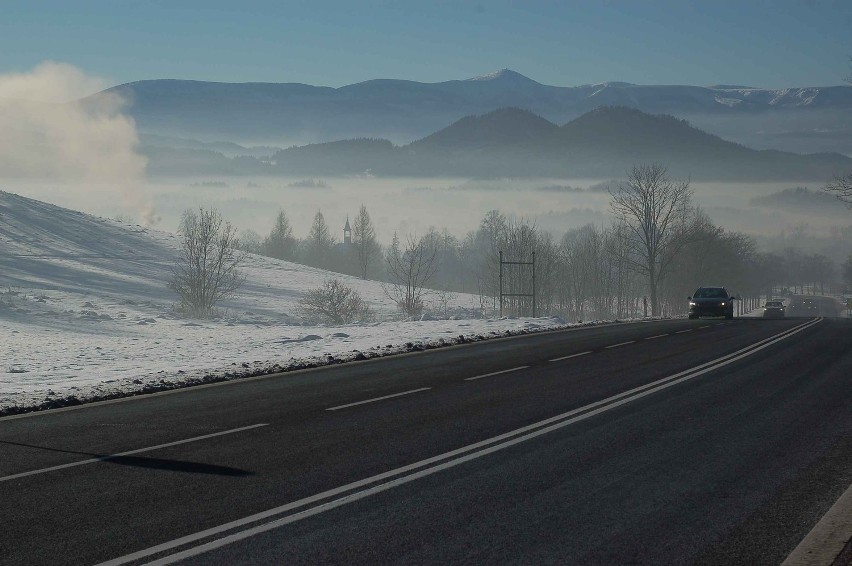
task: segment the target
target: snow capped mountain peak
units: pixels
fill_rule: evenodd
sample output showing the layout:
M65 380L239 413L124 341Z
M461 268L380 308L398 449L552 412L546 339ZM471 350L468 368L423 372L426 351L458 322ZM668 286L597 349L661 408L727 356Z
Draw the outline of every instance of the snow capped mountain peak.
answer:
M756 87L742 85L726 84L717 84L706 87L713 90L755 90Z
M632 83L627 82L611 81L606 82L593 84L594 85L585 85L599 89L608 87L619 88L624 88L633 87L638 86Z
M520 83L537 83L531 79L517 72L507 68L506 68L490 73L467 79L469 81L494 81Z

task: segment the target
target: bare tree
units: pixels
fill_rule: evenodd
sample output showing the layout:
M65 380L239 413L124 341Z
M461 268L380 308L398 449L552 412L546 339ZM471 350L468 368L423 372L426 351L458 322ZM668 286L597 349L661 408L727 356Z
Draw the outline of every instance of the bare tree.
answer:
M491 308L496 310L499 293L499 264L497 260L499 252L504 245L509 228L509 222L503 214L496 210L490 210L485 215L471 243L473 256L469 258L476 270L477 285L481 295L491 298Z
M850 208L852 208L852 173L835 176L833 180L824 187L824 190L833 194L839 200L843 202Z
M691 211L691 192L688 181L670 180L663 165L654 163L634 166L628 175L628 179L610 191L612 212L617 219L625 225L627 233L626 241L631 250L630 261L633 268L647 278L653 316L660 314L659 287L664 279L672 262L684 245L688 243L688 221Z
M566 295L568 306L572 316L581 321L584 317L584 313L590 280L587 237L588 232L594 226L588 226L566 232L563 236L561 244L561 249L564 271L563 284L566 288Z
M392 244L387 253L386 260L388 276L391 282L382 286L384 291L389 298L394 301L400 310L410 317L418 316L423 310L423 299L427 292L425 287L435 274L437 269L436 255L437 251L431 238L408 235L403 249L395 232Z
M536 250L536 268L537 286L536 291L537 311L546 314L552 313L555 307L556 289L560 282L557 276L559 265L559 248L550 232L540 232L537 239Z
M365 322L372 319L372 314L368 306L357 292L337 279L332 279L324 282L322 287L308 291L300 302L300 306L303 314L309 321L336 324L345 324L355 322Z
M243 251L255 254L264 254L264 246L260 235L256 231L249 229L243 229L238 235L235 247Z
M805 269L809 276L810 281L814 294L818 286L821 294L825 293L825 284L836 278L837 274L834 262L824 255L820 254L814 254L806 257Z
M842 274L843 280L847 286L852 287L852 254L850 254L846 261L842 264Z
M621 223L617 223L611 229L607 247L607 256L614 272L615 284L615 304L616 316L620 318L630 316L631 301L639 294L632 291L635 284L634 278L631 277L632 271L629 264L629 252L625 242L627 231L626 227Z
M358 262L362 279L367 279L368 269L373 262L376 256L379 254L380 248L376 239L375 231L369 214L365 206L362 204L353 226L353 242L357 252Z
M444 288L442 288L435 291L435 300L433 304L434 310L439 313L443 318L448 319L450 311L450 305L455 298L455 294Z
M200 208L197 212L188 210L183 213L180 232L182 240L178 259L173 267L172 276L167 285L180 296L182 310L193 316L205 317L210 315L218 302L234 293L245 280L245 276L238 268L244 256L235 246L237 242L235 229L229 222L225 222L216 210Z

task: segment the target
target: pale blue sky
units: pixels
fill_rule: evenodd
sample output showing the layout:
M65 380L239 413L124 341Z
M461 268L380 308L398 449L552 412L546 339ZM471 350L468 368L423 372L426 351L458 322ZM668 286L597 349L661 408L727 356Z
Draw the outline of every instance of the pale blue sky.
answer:
M374 78L398 78L429 82L466 78L509 67L542 83L569 86L607 81L624 81L642 84L742 84L764 87L839 85L850 71L849 58L852 53L852 0L628 1L437 1L403 2L159 0L0 0L0 74L27 71L43 60L65 61L115 84L143 79L172 78L224 81L297 82L335 87Z

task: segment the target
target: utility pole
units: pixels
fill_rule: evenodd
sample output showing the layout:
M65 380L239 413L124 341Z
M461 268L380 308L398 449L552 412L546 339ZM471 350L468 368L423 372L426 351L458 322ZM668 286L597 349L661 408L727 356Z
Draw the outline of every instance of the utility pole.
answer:
M499 252L499 295L500 293L499 302L499 317L502 317L503 301L503 253L501 249Z
M532 252L532 306L532 317L535 318L536 316L536 283L535 260L535 252Z

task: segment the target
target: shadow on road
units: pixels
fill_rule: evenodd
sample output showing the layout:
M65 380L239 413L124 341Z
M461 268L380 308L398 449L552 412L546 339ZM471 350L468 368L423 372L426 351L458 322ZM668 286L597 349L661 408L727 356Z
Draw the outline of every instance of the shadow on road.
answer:
M190 473L240 477L253 476L253 472L232 467L210 464L177 460L143 457L128 455L105 455L61 449L8 441L0 440L0 444L19 446L48 451L87 456L103 462L127 466Z

